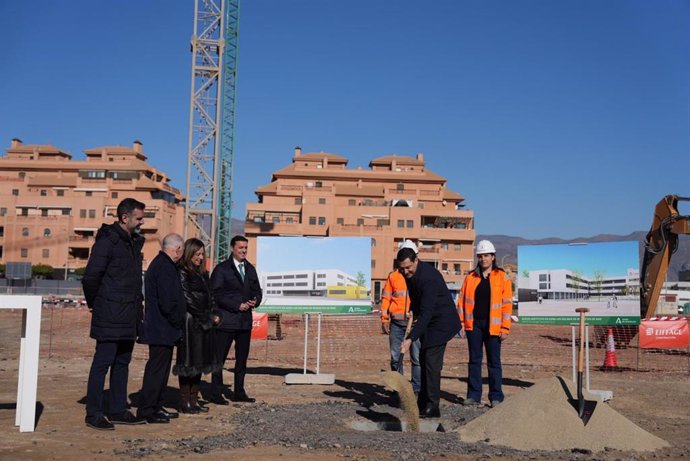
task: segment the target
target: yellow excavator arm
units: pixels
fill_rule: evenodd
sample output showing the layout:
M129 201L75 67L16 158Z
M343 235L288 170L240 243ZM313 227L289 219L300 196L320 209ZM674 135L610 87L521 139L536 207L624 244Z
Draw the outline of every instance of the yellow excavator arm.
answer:
M677 205L679 201L690 201L690 198L673 195L666 195L656 206L652 225L646 237L644 254L640 274L641 296L641 313L644 318L650 318L655 314L660 293L668 270L671 257L678 247L679 234L690 234L690 217L679 214Z

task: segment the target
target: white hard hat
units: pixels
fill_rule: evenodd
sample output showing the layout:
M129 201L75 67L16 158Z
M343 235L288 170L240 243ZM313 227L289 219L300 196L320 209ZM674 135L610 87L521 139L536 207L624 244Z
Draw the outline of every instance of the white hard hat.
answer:
M495 247L494 246L490 241L486 240L483 240L478 242L476 249L476 253L477 255L484 254L496 253Z
M415 254L418 253L418 248L416 244L412 241L408 239L407 239L399 245L399 249L408 248L412 249L415 253Z

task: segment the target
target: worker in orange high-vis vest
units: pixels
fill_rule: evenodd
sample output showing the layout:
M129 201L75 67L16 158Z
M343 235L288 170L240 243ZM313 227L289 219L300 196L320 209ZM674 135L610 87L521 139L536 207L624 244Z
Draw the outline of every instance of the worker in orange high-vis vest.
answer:
M396 269L389 274L382 293L381 314L382 327L385 333L389 335L390 355L390 366L392 371L397 371L404 375L403 363L400 359L400 347L405 335L405 331L410 314L410 304L405 277ZM413 343L409 354L412 368L412 377L411 381L414 393L418 393L421 386L421 371L419 359L420 341L418 340ZM406 240L400 248L410 248L417 252L417 247L411 240Z
M477 405L481 402L482 388L482 371L483 347L486 351L489 386L489 400L492 406L499 405L504 399L502 388L501 344L510 332L512 307L512 283L507 273L496 265L496 252L492 242L483 239L476 246L477 266L465 279L457 300L458 313L463 325L468 343L469 355L467 396L463 404L468 405Z

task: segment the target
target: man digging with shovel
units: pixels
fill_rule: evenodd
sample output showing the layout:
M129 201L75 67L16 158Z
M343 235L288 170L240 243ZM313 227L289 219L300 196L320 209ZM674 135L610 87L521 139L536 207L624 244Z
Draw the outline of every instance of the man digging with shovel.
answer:
M405 355L399 350L407 332L406 329L412 314L410 310L410 300L408 294L407 286L404 276L397 269L389 274L382 293L381 314L382 327L385 333L389 335L391 371L396 371L404 375L403 359ZM421 386L421 368L419 363L420 341L418 340L412 344L410 352L410 359L412 370L412 389L417 396ZM417 254L417 247L411 240L406 240L399 248L410 248Z
M421 418L431 418L440 417L440 393L441 371L447 342L455 336L462 328L451 294L440 272L432 265L419 260L414 250L410 248L402 248L397 255L399 269L406 279L413 314L416 321L411 331L401 345L401 353L406 353L416 339L420 339L421 386L417 402Z

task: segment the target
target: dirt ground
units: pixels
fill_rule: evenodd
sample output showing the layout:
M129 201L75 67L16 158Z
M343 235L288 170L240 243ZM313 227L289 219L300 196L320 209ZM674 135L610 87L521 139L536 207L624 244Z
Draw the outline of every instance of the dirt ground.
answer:
M642 428L670 443L672 447L652 452L625 452L610 450L593 453L585 449L554 452L526 452L484 443L464 443L454 430L490 409L486 406L468 409L459 404L466 393L466 350L459 341L449 346L443 371L441 423L445 432L421 433L354 430L353 423L395 421L401 414L394 394L384 387L381 372L388 368L387 337L377 334L377 318L364 319L346 331L347 341L324 341L320 372L336 374L335 385L284 385L285 373L301 372L303 339L299 323L285 325L286 336L279 349L271 344L264 355L262 342L254 342L247 382L248 393L258 399L256 404L209 405L209 414L183 415L166 425L118 426L115 431L96 431L84 426L84 399L93 341L88 339L88 313L75 309L63 312L59 328L54 318L51 336L49 312L44 309L36 429L34 433L22 433L14 426L18 360L20 312L0 311L0 460L172 458L197 459L209 455L219 459L249 460L268 459L330 460L343 459L372 460L416 459L443 460L497 459L516 460L541 459L594 459L607 460L680 459L690 457L690 378L686 357L677 357L678 371L637 371L627 367L621 372L592 371L592 388L613 391L614 399L605 403ZM559 338L540 329L517 325L504 350L504 390L508 399L539 380L561 374L570 378L569 348L552 345L569 341L567 330ZM136 405L147 349L137 345L130 369L130 400ZM176 402L177 380L172 376L165 397L172 408ZM324 336L342 334L337 321L324 329ZM232 382L232 371L226 371L226 382ZM553 437L559 437L559 428L553 427Z

